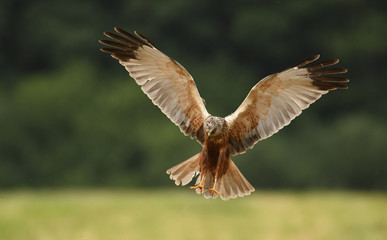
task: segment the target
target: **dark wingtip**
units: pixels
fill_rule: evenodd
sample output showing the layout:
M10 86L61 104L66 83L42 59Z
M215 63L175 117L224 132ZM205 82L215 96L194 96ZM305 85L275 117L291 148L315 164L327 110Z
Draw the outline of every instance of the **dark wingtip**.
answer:
M304 60L298 63L291 68L294 68L295 67L299 68L304 66L319 59L320 55L321 54L317 54Z
M121 31L125 31L121 29L122 28L114 27L114 30L119 33Z
M309 71L309 77L313 80L312 84L316 86L321 90L326 90L345 89L349 87L343 84L349 82L349 79L344 77L334 76L337 74L341 74L349 72L346 68L327 68L335 65L341 60L337 59L331 59L315 63L311 65L303 67ZM313 61L317 60L319 55L317 55L304 61L304 63L308 61L313 62L309 60L315 59Z
M118 34L110 32L102 32L108 39L98 40L100 44L107 46L107 48L100 48L100 51L110 54L114 58L121 61L127 61L131 59L136 59L136 52L138 48L144 44L140 39L129 33L115 26L114 29Z
M150 46L154 48L155 48L155 47L151 41L141 34L139 32L135 31L134 32L137 37L138 37Z
M320 58L320 54L317 54L305 60L305 62L308 61L308 62L312 62L318 60Z
M340 83L333 82L329 82L313 81L312 84L317 87L318 87L319 90L329 91L339 89L348 89L348 86L344 85Z

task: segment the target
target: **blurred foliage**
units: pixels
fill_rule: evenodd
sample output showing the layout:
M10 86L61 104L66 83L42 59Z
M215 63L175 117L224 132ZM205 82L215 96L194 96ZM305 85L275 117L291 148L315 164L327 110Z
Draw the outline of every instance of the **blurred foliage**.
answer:
M324 97L283 130L269 139L261 142L245 154L233 158L243 173L258 188L342 188L387 189L387 98L383 89L387 86L385 61L387 54L387 3L361 0L341 1L236 1L182 1L172 0L160 2L139 0L107 2L103 1L19 1L3 0L0 4L0 32L2 76L0 82L0 187L40 186L159 186L172 184L164 173L165 169L184 160L200 151L200 146L195 141L183 136L179 131L146 97L117 62L99 51L98 39L103 38L102 31L111 31L114 26L138 31L152 40L160 49L183 64L193 76L211 114L224 116L235 110L258 80L272 73L280 71L313 54L320 53L323 59L340 57L340 65L349 69L347 76L351 79L349 90L333 92Z

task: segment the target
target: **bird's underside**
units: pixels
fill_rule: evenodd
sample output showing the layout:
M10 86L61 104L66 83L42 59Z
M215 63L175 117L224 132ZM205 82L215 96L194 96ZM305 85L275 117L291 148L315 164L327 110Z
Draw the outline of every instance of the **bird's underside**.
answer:
M218 196L225 200L234 197L249 195L254 189L231 160L230 156L241 154L250 149L259 141L269 137L291 122L297 116L312 103L331 90L348 88L343 84L350 80L336 75L346 73L347 69L330 67L337 64L339 60L335 59L314 63L320 56L316 55L284 71L270 75L258 82L251 90L243 102L235 112L224 118L212 116L207 111L192 76L177 62L160 51L147 39L136 31L134 35L115 27L115 33L103 33L110 39L99 41L108 47L101 50L110 54L122 64L142 90L152 101L172 122L176 124L185 135L195 139L203 146L202 151L185 161L167 170L170 177L178 185L186 185L197 175L195 188L197 193L203 193L206 198L214 198Z

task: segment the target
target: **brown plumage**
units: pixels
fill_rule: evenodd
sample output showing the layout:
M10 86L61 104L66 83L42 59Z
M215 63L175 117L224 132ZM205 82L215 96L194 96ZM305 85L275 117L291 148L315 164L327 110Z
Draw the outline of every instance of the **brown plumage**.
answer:
M348 71L343 68L326 68L339 63L338 59L329 60L313 64L320 56L313 56L282 72L270 75L258 82L251 90L246 98L235 112L225 118L217 117L210 115L205 108L204 101L200 96L192 76L179 63L162 53L147 39L136 31L134 35L115 27L116 33L103 33L112 40L101 40L99 42L109 47L100 50L110 54L124 66L131 76L152 101L156 105L177 125L184 134L196 139L203 146L202 151L189 159L167 170L170 177L178 185L186 185L196 176L198 176L195 187L196 192L208 198L215 198L219 195L224 200L235 197L249 195L254 189L248 181L242 175L230 157L242 153L251 148L259 141L269 137L288 124L305 109L324 94L331 90L348 88L342 83L349 82L346 78L334 76Z

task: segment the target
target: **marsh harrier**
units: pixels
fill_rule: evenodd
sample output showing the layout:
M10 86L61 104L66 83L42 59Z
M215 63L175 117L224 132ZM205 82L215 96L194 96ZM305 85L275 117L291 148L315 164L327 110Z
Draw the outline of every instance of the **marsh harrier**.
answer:
M199 194L204 193L205 198L215 198L219 195L224 200L248 195L255 190L252 186L240 172L230 157L243 153L255 145L259 141L269 137L291 122L297 116L312 103L331 90L348 88L342 83L349 82L347 78L339 77L334 75L348 72L343 68L326 68L339 63L338 59L329 60L315 63L319 54L307 59L284 71L270 75L259 81L251 90L245 99L235 112L225 118L214 116L208 113L192 77L183 66L160 51L146 38L137 32L133 35L119 28L114 28L116 33L103 32L111 40L100 40L101 44L109 46L100 50L108 53L122 64L142 90L185 135L196 139L202 146L202 151L185 161L167 170L176 185L186 185L197 175L196 185L192 187Z

